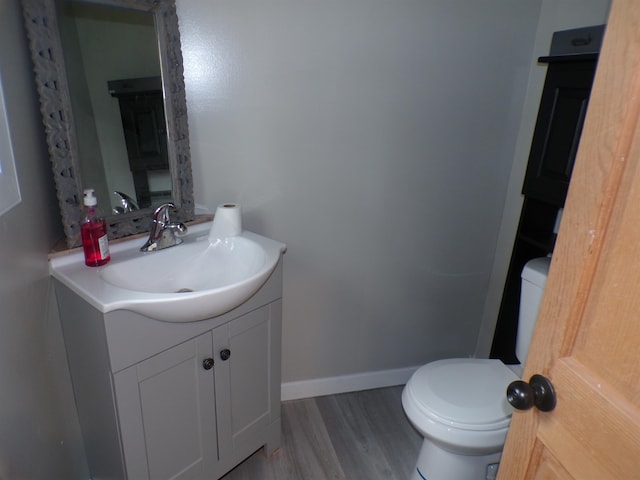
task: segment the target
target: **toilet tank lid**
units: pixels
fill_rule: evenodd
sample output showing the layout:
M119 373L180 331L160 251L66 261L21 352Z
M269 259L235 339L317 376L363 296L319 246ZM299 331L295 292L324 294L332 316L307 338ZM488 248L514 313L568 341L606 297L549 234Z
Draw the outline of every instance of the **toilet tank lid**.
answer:
M521 276L522 279L530 282L540 287L545 287L551 261L551 257L542 257L529 260L524 267Z

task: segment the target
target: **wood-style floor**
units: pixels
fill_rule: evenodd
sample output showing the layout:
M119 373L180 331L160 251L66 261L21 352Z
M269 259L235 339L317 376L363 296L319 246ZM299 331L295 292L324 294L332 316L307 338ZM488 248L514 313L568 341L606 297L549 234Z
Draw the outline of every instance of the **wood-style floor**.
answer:
M421 445L422 439L409 423L404 414L401 403L402 386L283 402L282 407L282 441L280 450L267 458L261 449L221 479L223 480L406 480L413 469Z

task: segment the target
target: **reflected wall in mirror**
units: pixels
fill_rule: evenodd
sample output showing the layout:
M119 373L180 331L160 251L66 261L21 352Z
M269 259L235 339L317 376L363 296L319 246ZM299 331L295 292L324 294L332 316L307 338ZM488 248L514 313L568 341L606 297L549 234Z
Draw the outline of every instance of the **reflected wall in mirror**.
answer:
M116 207L121 214L124 210L119 199L113 192L120 192L130 198L130 208L148 208L154 203L171 200L171 183L166 144L166 133L158 42L152 13L76 1L56 0L60 38L64 56L73 116L76 121L80 166L83 183L95 189L102 204L110 211ZM149 188L149 178L163 174L162 188Z
M80 224L82 217L82 189L95 188L104 214L114 212L107 217L110 238L117 238L149 230L151 208L170 199L179 207L175 219L183 222L193 219L194 215L186 104L178 26L174 0L22 0L41 107L68 248L80 245Z

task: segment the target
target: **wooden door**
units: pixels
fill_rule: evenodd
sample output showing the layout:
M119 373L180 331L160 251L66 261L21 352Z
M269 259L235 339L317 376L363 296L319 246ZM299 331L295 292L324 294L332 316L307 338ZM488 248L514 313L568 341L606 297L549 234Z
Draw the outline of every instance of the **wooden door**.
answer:
M523 378L539 372L551 379L557 394L557 406L552 412L544 413L535 410L514 413L498 477L502 480L538 479L617 480L640 479L640 27L640 3L636 0L614 0L563 219L537 326Z

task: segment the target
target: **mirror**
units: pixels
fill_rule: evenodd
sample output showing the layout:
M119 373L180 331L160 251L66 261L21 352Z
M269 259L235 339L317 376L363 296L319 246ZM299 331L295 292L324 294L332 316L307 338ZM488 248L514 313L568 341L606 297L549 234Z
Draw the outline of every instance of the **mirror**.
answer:
M109 226L109 238L113 239L148 231L153 207L170 199L177 205L176 221L186 222L194 218L193 193L182 61L175 1L168 0L22 0L41 108L66 239L69 249L80 245L80 225L82 218L82 192L84 188L94 188Z

